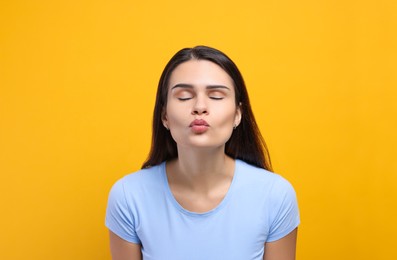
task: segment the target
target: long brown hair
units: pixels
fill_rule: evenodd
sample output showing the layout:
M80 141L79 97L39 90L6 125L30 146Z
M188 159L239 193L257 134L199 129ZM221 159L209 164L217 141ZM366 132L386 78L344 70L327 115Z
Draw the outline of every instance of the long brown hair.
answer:
M177 52L170 60L165 67L159 81L153 117L152 130L152 140L151 149L147 159L143 164L141 168L147 168L178 157L177 146L170 133L163 125L162 120L162 112L165 108L167 104L168 87L171 74L176 67L182 63L193 59L210 61L221 67L232 79L234 84L236 105L241 107L242 115L242 119L239 125L233 132L230 138L225 145L225 153L229 156L235 159L240 159L258 167L272 171L272 168L269 153L266 144L260 132L252 111L246 87L242 76L236 65L227 55L216 49L205 46L197 46L193 48L185 48Z

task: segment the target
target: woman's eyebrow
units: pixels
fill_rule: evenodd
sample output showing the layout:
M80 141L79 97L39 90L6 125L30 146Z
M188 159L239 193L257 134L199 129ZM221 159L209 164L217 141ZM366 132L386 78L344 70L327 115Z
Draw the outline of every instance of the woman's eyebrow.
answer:
M170 89L172 90L176 88L189 88L189 89L193 88L193 85L181 83L182 84L177 84Z
M192 89L194 86L190 84L180 83L181 84L177 84L170 89L172 90L176 88L185 88ZM230 90L230 88L226 86L222 85L210 85L206 86L206 89L225 89Z
M230 88L226 86L222 85L209 85L205 88L210 89L225 89L230 90Z

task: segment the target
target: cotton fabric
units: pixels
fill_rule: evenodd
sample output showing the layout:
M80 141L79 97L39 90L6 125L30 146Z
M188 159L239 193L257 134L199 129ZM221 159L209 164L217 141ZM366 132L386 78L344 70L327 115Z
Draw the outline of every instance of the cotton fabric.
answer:
M126 241L142 245L143 260L159 260L163 259L184 260L217 260L222 259L235 260L256 260L263 259L265 243L275 241L287 235L299 225L300 221L298 206L294 189L289 182L279 175L251 165L236 159L233 180L225 197L217 207L205 213L197 213L186 210L175 199L169 187L166 171L165 163L127 175L114 184L109 195L105 224L114 233Z

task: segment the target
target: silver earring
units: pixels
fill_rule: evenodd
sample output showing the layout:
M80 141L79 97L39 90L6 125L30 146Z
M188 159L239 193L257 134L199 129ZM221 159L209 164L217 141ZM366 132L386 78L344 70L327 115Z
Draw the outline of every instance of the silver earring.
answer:
M233 127L234 131L237 127L237 124L236 123Z
M169 130L168 126L166 125L163 126L167 129L165 130Z

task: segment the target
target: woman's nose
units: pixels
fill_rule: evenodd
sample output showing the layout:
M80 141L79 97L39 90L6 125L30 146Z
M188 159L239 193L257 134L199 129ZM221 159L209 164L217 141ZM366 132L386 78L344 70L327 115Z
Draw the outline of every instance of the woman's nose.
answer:
M197 97L196 101L192 110L192 114L196 115L207 114L208 114L208 110L207 105L203 97Z

